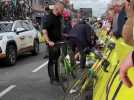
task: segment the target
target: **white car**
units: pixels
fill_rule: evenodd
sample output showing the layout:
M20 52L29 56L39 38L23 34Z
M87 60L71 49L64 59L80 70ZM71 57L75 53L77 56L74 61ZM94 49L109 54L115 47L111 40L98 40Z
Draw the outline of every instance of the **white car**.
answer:
M38 33L34 27L33 26L31 22L27 20L17 20L15 21L0 21L0 59L4 59L6 63L6 64L10 65L14 65L16 63L17 55L20 54L24 53L25 52L31 52L35 55L37 55L39 52L39 44Z

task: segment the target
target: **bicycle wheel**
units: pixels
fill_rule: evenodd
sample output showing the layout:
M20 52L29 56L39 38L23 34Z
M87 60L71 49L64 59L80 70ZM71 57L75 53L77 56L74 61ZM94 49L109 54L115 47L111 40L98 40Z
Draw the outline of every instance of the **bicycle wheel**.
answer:
M68 63L64 61L64 57L60 57L58 61L58 67L59 71L58 69L60 83L62 88L65 93L68 91L68 87L70 86L70 81L72 80L72 76L70 72L69 73L67 67L66 63ZM65 68L65 66L66 66L66 67Z

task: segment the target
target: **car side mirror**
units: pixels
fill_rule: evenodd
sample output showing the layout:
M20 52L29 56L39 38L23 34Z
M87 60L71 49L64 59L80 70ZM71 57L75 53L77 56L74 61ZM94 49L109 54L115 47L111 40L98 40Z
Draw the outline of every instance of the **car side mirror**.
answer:
M26 29L22 28L16 28L15 31L18 35L19 33L27 31Z

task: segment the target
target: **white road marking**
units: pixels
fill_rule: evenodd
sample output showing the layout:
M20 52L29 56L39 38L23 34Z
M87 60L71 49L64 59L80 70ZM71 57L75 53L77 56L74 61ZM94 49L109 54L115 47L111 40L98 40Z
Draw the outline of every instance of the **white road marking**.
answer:
M12 85L10 86L6 89L0 93L0 98L1 98L9 92L16 87L16 85Z
M34 73L38 71L44 67L48 64L48 61L47 61L32 71L33 73L34 71Z

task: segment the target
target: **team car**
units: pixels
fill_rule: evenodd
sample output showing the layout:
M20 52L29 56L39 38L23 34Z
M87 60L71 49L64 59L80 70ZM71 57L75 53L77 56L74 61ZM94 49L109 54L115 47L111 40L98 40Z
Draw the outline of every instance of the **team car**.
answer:
M16 63L17 57L20 54L27 52L32 52L33 55L37 55L39 52L39 45L38 32L33 26L31 22L32 21L26 20L17 20L15 21L0 21L0 59L3 59L6 64L9 65L14 65Z

